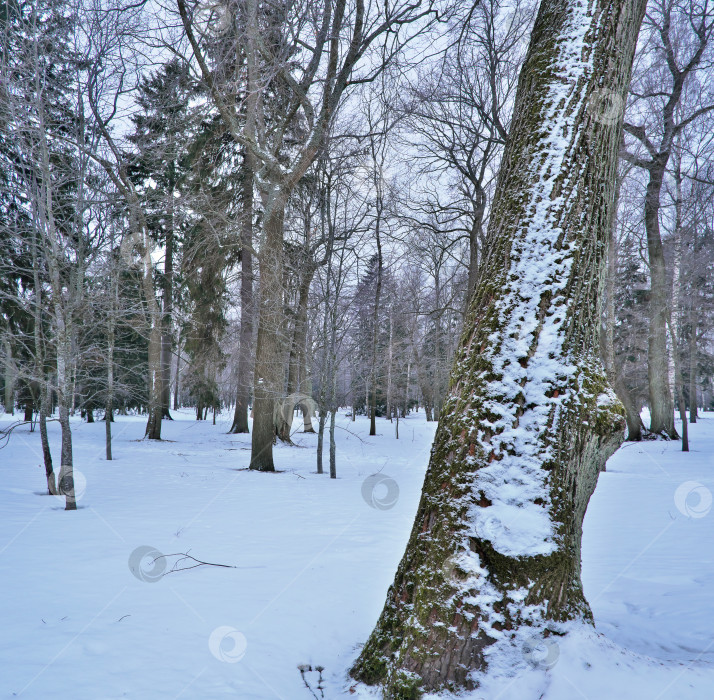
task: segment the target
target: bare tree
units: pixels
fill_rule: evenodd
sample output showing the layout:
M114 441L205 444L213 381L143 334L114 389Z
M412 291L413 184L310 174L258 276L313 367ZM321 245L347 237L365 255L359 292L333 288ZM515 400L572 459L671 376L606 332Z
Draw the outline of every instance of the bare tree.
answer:
M430 3L397 2L393 5L367 6L360 1L349 9L345 0L325 0L318 4L286 6L274 17L259 10L258 0L226 5L224 9L241 29L236 40L245 57L241 80L235 80L236 66L210 68L195 29L194 15L185 0L177 0L181 19L204 80L223 119L238 144L250 150L256 161L258 187L262 201L263 211L259 269L259 315L254 380L254 419L252 439L251 469L273 472L274 404L283 394L281 351L284 216L290 195L327 143L330 126L349 86L373 80L404 43L403 30L408 24L422 28L433 16ZM271 93L280 96L279 108L266 113ZM221 72L233 76L230 83L220 80ZM245 110L245 119L241 119L237 106ZM382 50L381 59L377 60L377 46ZM228 85L241 87L238 93Z
M649 398L651 417L650 432L671 438L677 437L669 379L667 341L671 291L660 228L662 191L675 140L700 117L714 109L714 96L707 90L702 90L696 78L697 74L711 65L711 46L714 29L714 9L709 2L681 2L677 0L657 0L647 12L643 34L645 49L641 53L639 70L631 91L632 99L624 129L639 147L639 152L623 151L623 157L646 172L647 178L644 213L651 284L648 353ZM663 55L664 61L655 60L658 54Z

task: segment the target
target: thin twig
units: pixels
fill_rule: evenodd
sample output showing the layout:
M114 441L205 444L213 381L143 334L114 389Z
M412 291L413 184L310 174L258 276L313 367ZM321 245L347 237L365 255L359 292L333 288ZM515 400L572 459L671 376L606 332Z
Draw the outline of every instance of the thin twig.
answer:
M163 576L180 571L184 571L203 566L208 566L224 568L244 569L265 568L260 566L239 566L208 562L197 559L187 552L185 553L175 553L157 556L154 560L155 561L161 558L179 557L173 564L170 570L164 573ZM180 566L180 564L186 560L190 560L196 562L190 566Z

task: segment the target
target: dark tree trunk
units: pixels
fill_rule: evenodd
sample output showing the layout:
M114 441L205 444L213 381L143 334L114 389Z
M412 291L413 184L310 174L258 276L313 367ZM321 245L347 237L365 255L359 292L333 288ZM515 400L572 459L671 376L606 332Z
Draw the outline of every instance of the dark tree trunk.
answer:
M609 380L618 397L625 408L628 433L627 437L628 441L642 441L643 424L640 415L640 408L635 403L618 367L615 356L614 334L616 319L615 309L616 261L617 254L616 221L614 216L613 225L608 246L607 267L607 285L605 323L605 332L602 345L602 354ZM616 211L620 193L621 177L618 175L615 190L614 211Z
M146 438L160 441L163 408L163 376L161 359L162 345L162 315L154 292L153 273L153 266L148 248L149 235L145 233L143 238L145 249L142 253L142 285L148 310L149 324L148 365L148 418L145 433Z
M57 489L53 467L50 447L48 438L46 421L47 419L47 408L50 403L49 392L49 387L43 391L40 403L40 408L39 423L44 465L45 467L48 492L49 495L57 495Z
M179 398L180 386L180 372L181 350L181 334L179 329L177 345L176 360L176 367L173 409L176 412L180 406Z
M326 412L321 409L318 421L317 442L317 451L316 455L317 465L317 474L324 474L323 461L324 434L326 423Z
M174 206L173 185L173 177L169 189L170 199L169 206L171 211L170 216L171 221L166 232L166 242L164 263L162 324L161 347L161 369L162 375L161 404L162 418L172 420L170 413L171 393L171 368L173 337L173 267L174 235L173 210Z
M651 166L645 201L645 225L646 229L651 282L649 331L648 338L648 375L651 418L650 431L668 438L675 439L677 435L674 424L674 408L669 383L669 374L667 346L667 320L669 313L668 301L671 295L671 290L668 280L659 224L660 195L667 161L661 155Z
M696 296L692 303L691 310L689 348L689 421L696 424L698 411L697 404L697 351L698 309L696 305L697 301Z
M148 353L149 357L149 381L148 392L149 396L148 417L145 433L146 439L161 440L162 402L162 378L161 355L161 336L160 329L152 327L150 333Z
M377 395L377 350L379 314L379 307L381 295L383 261L379 226L380 224L380 217L378 214L376 225L376 237L378 256L377 279L376 283L374 307L372 323L373 327L372 352L370 374L370 403L369 407L370 417L370 427L369 436L376 436L376 417Z
M543 0L520 77L509 141L502 162L489 227L490 246L465 325L412 533L380 619L351 673L368 684L382 684L386 698L416 698L423 692L474 687L488 666L488 653L527 666L523 648L532 639L561 631L556 624L567 619L592 620L579 577L582 520L601 467L620 443L624 430L624 411L608 384L599 355L600 292L613 211L614 189L624 103L638 31L645 9L645 0L603 0L592 6L572 0ZM616 100L603 99L604 89L617 96Z
M478 276L479 254L479 248L483 235L483 225L486 209L487 199L486 194L480 186L476 187L472 224L469 233L469 253L468 282L466 300L466 309L468 310L469 304L475 290Z
M4 342L5 351L4 398L4 409L7 414L14 415L14 400L15 366L12 354L12 347L8 336L6 336Z
M275 471L272 451L275 434L275 407L282 395L284 371L281 351L281 330L284 323L283 300L283 221L285 204L278 193L270 203L264 224L265 237L259 261L259 318L254 376L254 398L252 444L250 469L261 471Z
M248 408L250 397L250 375L252 367L253 323L254 306L253 301L253 258L252 254L253 236L253 160L249 153L245 153L243 167L242 194L243 218L241 228L241 318L237 375L237 390L235 411L230 433L249 433Z

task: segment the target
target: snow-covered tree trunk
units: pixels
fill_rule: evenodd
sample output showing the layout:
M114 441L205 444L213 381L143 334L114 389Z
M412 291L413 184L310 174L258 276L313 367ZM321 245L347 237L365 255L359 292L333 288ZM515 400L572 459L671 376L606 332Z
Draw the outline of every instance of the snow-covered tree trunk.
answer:
M421 691L450 687L474 687L494 656L513 666L524 662L523 643L535 634L559 633L562 620L592 618L579 580L582 520L601 467L623 439L625 412L608 385L599 356L600 298L607 244L612 220L616 169L624 103L638 31L645 8L645 0L544 0L541 4L518 88L510 137L499 176L488 232L490 247L472 302L446 397L414 527L379 621L351 673L365 683L382 685L388 698L416 698Z

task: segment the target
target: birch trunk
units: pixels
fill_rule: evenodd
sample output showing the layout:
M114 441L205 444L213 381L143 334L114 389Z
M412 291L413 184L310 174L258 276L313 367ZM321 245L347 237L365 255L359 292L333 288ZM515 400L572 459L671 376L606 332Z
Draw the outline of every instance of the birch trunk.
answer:
M624 103L638 31L645 9L645 0L543 0L519 81L510 137L501 167L489 227L490 247L465 324L412 533L380 619L351 673L359 680L383 686L386 698L417 698L422 692L476 687L494 654L507 669L527 666L523 645L534 636L563 633L562 620L592 620L579 577L582 520L601 467L623 439L624 410L609 388L599 354L600 302L607 241L612 223L615 180Z

